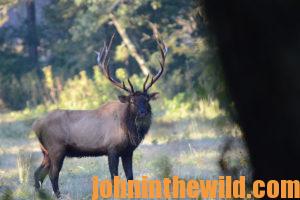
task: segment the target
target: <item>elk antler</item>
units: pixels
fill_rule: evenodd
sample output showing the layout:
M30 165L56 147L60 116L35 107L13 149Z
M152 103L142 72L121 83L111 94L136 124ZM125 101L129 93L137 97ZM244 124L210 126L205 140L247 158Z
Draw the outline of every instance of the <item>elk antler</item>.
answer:
M105 76L111 83L117 87L126 91L130 93L134 93L134 89L129 79L129 77L127 80L130 86L130 89L127 88L124 81L122 81L122 83L115 80L111 77L110 73L109 64L110 58L107 58L113 39L115 35L115 33L114 33L111 38L108 47L104 41L104 47L100 49L100 53L96 51L97 56L98 54L97 61L99 66L102 70L103 71Z
M160 51L161 55L161 60L159 60L159 63L161 68L159 72L154 76L152 76L150 83L147 85L148 80L150 76L149 73L147 76L145 81L143 85L143 91L145 92L159 79L162 74L164 70L165 60L167 53L168 50L164 42L161 40L157 38L156 41Z

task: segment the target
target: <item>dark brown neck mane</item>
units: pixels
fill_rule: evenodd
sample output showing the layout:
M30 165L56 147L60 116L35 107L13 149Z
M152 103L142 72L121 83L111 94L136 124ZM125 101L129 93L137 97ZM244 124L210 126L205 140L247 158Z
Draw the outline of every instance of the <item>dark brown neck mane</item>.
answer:
M138 117L136 112L132 111L130 107L130 105L128 105L126 112L126 114L124 118L124 122L123 126L126 131L127 134L131 145L132 145L135 147L137 147L141 142L144 138L146 134L147 134L151 124L152 118L152 116L151 109L148 115L144 117Z

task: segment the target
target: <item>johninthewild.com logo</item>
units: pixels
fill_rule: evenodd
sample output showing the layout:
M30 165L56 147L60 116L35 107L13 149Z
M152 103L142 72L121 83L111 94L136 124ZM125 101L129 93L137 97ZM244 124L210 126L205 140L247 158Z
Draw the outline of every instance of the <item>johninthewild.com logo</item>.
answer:
M187 180L181 179L177 176L173 176L172 178L165 178L162 180L150 180L147 176L143 176L141 180L128 180L122 179L118 176L115 176L113 180L99 180L97 176L94 176L92 180L92 200L96 200L104 198L146 198L150 199L155 198L213 198L211 199L220 198L266 198L264 197L273 198L300 198L300 187L299 180L271 180L267 182L260 180L253 181L252 188L246 190L246 180L245 176L241 176L237 179L233 180L231 176L219 176L219 180Z

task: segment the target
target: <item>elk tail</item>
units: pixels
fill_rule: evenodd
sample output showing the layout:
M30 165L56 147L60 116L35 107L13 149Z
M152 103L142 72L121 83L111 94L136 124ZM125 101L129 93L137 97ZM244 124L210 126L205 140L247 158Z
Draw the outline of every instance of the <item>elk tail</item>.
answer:
M32 129L35 133L40 143L40 146L42 151L44 155L48 155L48 151L47 150L44 146L42 138L42 134L43 130L42 121L43 120L39 119L35 121L32 126Z

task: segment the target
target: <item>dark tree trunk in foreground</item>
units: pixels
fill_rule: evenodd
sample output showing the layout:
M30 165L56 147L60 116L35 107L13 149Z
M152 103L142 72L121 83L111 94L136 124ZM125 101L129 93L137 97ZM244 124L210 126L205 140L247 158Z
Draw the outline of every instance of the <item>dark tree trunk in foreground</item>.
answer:
M38 64L38 39L36 27L36 18L35 5L35 1L33 0L28 0L26 1L27 17L27 32L26 41L29 55L31 68L36 68Z
M204 10L207 16L209 26L214 33L216 37L220 55L231 94L239 114L239 122L245 133L246 141L248 145L253 166L255 179L299 179L300 175L300 69L300 1L294 0L275 1L267 0L263 1L259 0L205 0Z

